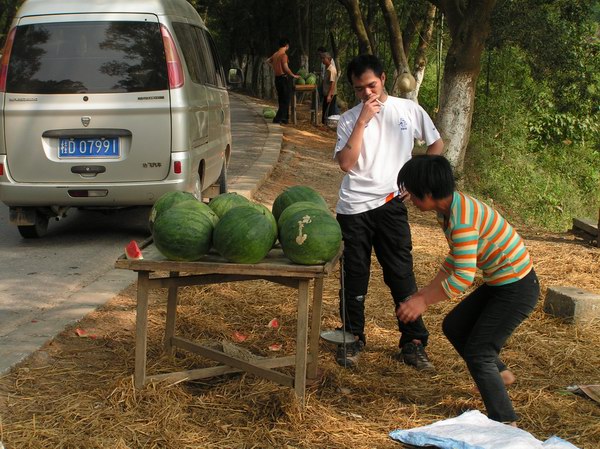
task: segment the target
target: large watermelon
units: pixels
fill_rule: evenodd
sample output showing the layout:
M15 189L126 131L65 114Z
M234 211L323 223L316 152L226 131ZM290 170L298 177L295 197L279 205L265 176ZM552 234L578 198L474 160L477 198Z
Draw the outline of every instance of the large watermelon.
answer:
M312 208L298 211L288 217L282 224L279 231L279 238L284 254L295 263L305 265L311 265L322 264L332 259L339 250L342 239L341 229L336 219L329 212L319 208Z
M326 209L328 208L327 204L321 195L313 189L307 186L293 186L285 189L275 200L272 207L272 211L275 218L278 221L281 214L287 207L294 203L301 201L308 201L322 206Z
M231 262L249 264L258 262L264 258L271 248L276 236L271 219L266 213L252 206L248 205L235 207L222 216L214 230L213 237L214 248L224 257Z
M234 192L229 192L227 193L223 193L211 199L208 205L217 215L220 218L227 212L232 208L242 205L246 205L250 202L245 197Z
M304 79L305 78L300 77L296 79L295 80L295 84L298 85L305 85L306 83Z
M172 207L181 208L186 208L195 209L207 215L211 221L214 227L220 219L213 210L206 204L194 198L193 200L184 201L176 204Z
M183 207L172 207L160 215L154 224L153 233L154 244L157 248L167 259L179 261L192 261L197 260L207 253L212 243L213 224L208 215L195 208Z
M184 201L195 200L197 201L196 197L192 194L188 192L182 191L173 191L164 194L155 202L151 210L149 218L149 226L151 233L153 230L153 226L155 222L162 213L170 208L176 204Z
M297 73L301 78L305 79L309 74L308 70L305 68L300 68Z
M298 211L302 210L318 208L322 208L328 211L329 209L321 204L316 203L308 201L301 201L294 203L284 209L282 213L281 213L277 222L279 228L283 222L291 215Z
M271 223L273 230L274 234L274 238L272 244L272 245L276 242L277 238L278 231L277 222L274 217L272 213L267 207L262 204L253 202L249 202L248 205L249 205L260 211L268 218Z
M315 85L317 80L316 75L312 74L309 74L305 79L306 84L309 85Z

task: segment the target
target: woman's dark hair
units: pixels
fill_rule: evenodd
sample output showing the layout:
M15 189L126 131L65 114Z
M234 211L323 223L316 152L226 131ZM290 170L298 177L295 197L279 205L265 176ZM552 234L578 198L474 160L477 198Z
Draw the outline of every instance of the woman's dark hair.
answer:
M360 55L354 58L348 63L347 70L347 77L350 84L352 85L352 76L359 78L368 70L372 70L376 76L380 78L384 71L383 65L377 57L373 55L363 54L365 55Z
M404 164L399 173L398 178L398 185L403 187L419 199L424 199L427 194L431 194L432 199L442 199L452 195L455 189L455 182L451 166L445 157L438 155L417 155Z
M279 46L280 48L290 44L290 42L288 38L286 37L281 37L279 41Z

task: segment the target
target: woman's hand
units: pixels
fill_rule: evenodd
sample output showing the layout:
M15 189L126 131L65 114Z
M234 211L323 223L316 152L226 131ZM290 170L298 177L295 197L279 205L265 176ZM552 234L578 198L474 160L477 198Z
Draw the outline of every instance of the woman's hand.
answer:
M424 296L416 295L411 297L404 302L400 303L396 310L396 314L399 320L404 323L412 322L416 320L420 316L424 313L427 308L427 306Z

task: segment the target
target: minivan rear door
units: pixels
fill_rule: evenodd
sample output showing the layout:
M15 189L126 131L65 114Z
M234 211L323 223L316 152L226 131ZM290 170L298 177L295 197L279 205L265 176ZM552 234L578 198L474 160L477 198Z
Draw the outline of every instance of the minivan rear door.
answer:
M28 17L22 18L18 25L8 67L5 101L5 136L8 171L17 182L90 183L153 181L165 179L169 172L171 148L171 130L169 84L163 41L157 16L150 14L79 14Z

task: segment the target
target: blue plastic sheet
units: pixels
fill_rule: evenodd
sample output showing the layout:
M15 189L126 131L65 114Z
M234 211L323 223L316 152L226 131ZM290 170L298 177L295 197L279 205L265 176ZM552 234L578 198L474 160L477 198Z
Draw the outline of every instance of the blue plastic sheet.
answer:
M558 437L554 436L543 442L524 430L491 420L478 411L468 411L457 417L437 422L426 426L405 430L400 429L390 432L389 436L396 441L420 447L435 446L441 449L578 449L576 446Z

